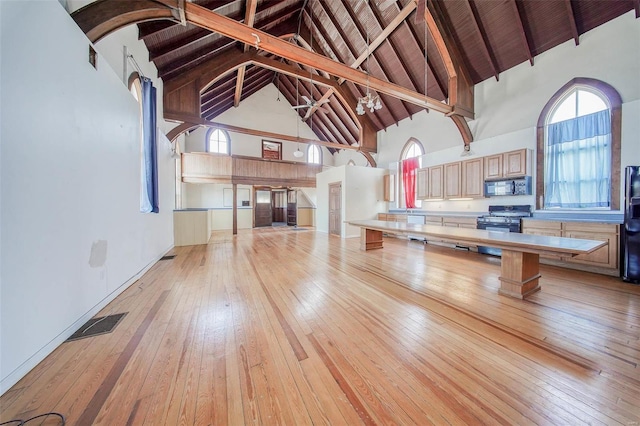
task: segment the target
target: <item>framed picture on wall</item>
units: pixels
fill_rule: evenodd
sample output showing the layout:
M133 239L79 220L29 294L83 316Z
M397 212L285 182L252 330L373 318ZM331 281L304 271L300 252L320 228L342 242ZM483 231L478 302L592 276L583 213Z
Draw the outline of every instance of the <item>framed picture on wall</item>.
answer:
M273 141L266 140L262 140L262 158L266 159L277 160L282 160L282 143Z

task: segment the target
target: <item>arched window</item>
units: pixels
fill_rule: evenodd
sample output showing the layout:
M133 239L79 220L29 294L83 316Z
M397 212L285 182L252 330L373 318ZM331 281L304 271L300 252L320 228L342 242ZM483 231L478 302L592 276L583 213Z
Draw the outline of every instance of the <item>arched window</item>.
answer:
M549 101L543 110L538 122L538 145L537 168L539 178L537 188L539 208L548 209L560 208L579 209L591 209L596 208L617 209L619 205L619 190L615 183L620 174L620 142L621 100L617 91L607 84L598 80L579 78L571 81L556 93Z
M351 166L355 166L356 164L354 160L352 159L350 159L347 164L347 165Z
M424 148L420 141L414 138L410 138L405 145L402 150L400 159L401 161L409 158L420 157L424 155ZM421 157L420 160L421 163Z
M230 139L228 134L226 131L219 129L211 128L207 131L206 140L206 152L225 154L230 155Z
M400 207L411 208L419 208L422 204L421 200L417 200L417 169L421 167L422 161L422 157L424 154L424 147L416 138L410 138L402 149L400 161L400 179L397 180L401 183L401 193L405 195L400 197Z
M307 162L311 164L322 164L321 150L320 149L317 145L310 145L308 146L307 157Z

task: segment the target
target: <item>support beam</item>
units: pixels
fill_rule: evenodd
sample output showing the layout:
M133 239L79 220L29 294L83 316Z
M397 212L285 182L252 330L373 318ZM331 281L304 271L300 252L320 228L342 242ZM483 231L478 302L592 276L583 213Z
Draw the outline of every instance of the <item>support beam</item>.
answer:
M193 3L186 3L186 14L188 21L195 25L217 32L227 37L246 43L254 44L256 40L255 34L260 40L258 47L263 50L307 66L323 70L334 76L341 77L363 86L369 81L369 87L377 92L382 93L415 104L422 108L429 108L446 114L452 110L450 106L405 88L373 77L369 77L366 73L352 69L346 65L333 61L321 55L303 49L260 30L249 28L245 25L212 12Z
M210 121L197 116L191 116L179 114L170 114L165 114L165 119L172 121L177 121L182 122L186 125L212 127L225 130L231 132L256 136L272 139L284 140L290 142L319 145L337 149L347 149L359 151L361 147L356 147L335 142L330 142L298 137L282 134L234 126Z
M170 130L167 134L167 139L168 139L172 142L173 142L182 134L190 130L200 127L200 125L198 124L187 123L183 123Z
M234 107L238 107L240 103L244 81L246 66L241 66L238 70L235 93L234 98ZM254 24L257 6L257 0L246 0L245 23L248 27L253 27ZM245 43L244 48L244 52L247 52L249 48L249 45Z
M478 38L482 41L481 46L482 46L482 50L493 71L496 81L499 81L499 77L498 68L491 53L489 49L488 42L486 35L481 29L478 23L478 17L476 9L471 3L471 0L462 1L466 6L468 13L470 13L472 18L471 21Z
M237 198L238 194L237 187L237 183L233 183L232 186L232 199L233 197L232 204L232 217L233 215L232 224L232 233L233 235L237 235Z

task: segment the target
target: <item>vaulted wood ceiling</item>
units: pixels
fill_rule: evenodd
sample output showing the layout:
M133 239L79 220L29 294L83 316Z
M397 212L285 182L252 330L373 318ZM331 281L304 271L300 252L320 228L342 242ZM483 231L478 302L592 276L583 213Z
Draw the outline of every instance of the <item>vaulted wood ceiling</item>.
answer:
M365 72L374 77L445 102L450 98L447 69L448 63L437 46L438 38L425 28L424 3L407 0L194 0L193 3L327 57ZM640 16L640 0L428 0L426 6L434 19L453 61L473 84L492 78L499 79L502 72L528 60L535 67L535 56L569 40L578 45L582 34L631 10ZM314 83L253 63L223 75L200 94L200 117L210 121L270 83L274 83L291 106L303 103L302 95L317 101L328 99L328 103L314 110L307 121L319 139L349 145L359 142L359 126L353 117L356 104L345 104L344 96L336 96L336 89L315 83L323 77L337 81L354 100L368 92L366 86L336 79L325 72L287 61L259 49L258 54L296 68L313 79ZM255 48L190 23L179 24L175 15L138 24L140 38L144 41L165 85L207 63L251 50ZM382 130L412 116L425 107L380 92L383 108L372 112L367 109L367 119L375 131ZM88 33L87 24L74 13L80 26ZM311 108L301 108L296 111L304 118ZM154 0L133 0L143 4ZM174 0L178 5L185 0Z

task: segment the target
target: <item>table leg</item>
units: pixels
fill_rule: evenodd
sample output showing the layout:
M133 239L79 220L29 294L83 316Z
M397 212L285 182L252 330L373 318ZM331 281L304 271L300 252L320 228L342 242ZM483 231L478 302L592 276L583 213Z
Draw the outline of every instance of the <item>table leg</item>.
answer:
M500 294L516 298L523 299L541 288L538 282L540 277L539 270L539 255L534 253L519 252L503 249L501 263L501 286L499 290Z
M382 231L375 230L371 229L361 228L360 249L364 251L375 249L383 248L383 235Z

